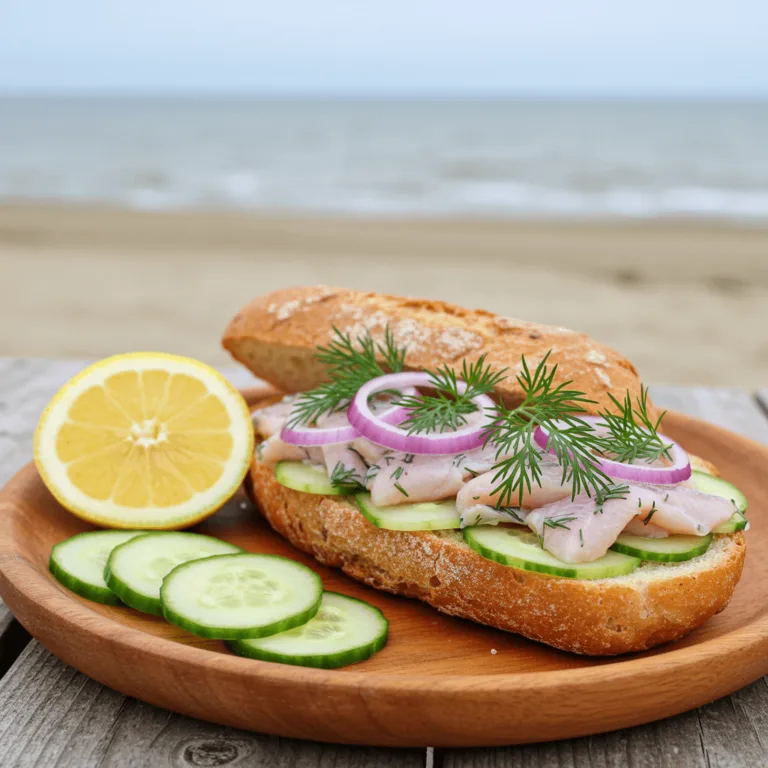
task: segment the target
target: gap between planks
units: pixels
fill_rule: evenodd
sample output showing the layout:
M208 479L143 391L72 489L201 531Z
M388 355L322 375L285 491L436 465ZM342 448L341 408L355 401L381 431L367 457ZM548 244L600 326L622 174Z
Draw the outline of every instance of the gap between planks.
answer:
M12 616L4 604L0 600L0 681L30 641L30 636L26 631Z
M756 394L756 399L761 408L766 416L768 418L768 388L760 390Z

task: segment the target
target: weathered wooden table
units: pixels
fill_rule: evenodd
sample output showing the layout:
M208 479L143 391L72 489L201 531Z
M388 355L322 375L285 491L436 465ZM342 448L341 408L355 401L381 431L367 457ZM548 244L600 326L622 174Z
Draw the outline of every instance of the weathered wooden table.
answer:
M447 768L486 768L506 766L546 768L619 767L768 766L768 678L698 710L642 727L592 737L524 747L454 750L398 750L334 746L277 738L212 725L160 710L101 686L55 658L27 635L0 602L0 766L63 766L79 768L94 766L225 766L304 767L443 766ZM82 361L0 359L0 486L31 457L33 431L41 410L58 387L85 365ZM754 397L738 389L657 386L651 391L658 404L705 419L763 442L768 442L768 390ZM238 386L247 386L251 377L235 368L224 371Z

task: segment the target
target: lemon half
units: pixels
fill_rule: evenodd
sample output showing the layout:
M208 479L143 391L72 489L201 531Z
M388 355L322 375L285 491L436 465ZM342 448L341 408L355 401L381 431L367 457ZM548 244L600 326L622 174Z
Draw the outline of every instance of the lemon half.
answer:
M60 503L76 516L103 527L122 528L173 529L189 526L215 512L238 488L248 469L255 439L248 407L236 389L217 371L193 359L160 353L133 353L107 358L82 371L59 390L42 414L35 434L34 459L45 484Z

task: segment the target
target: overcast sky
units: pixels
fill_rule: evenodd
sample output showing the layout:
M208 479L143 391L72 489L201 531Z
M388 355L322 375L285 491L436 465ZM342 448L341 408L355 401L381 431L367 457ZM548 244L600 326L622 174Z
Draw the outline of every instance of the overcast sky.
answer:
M202 93L229 94L474 95L768 96L768 0L482 0L14 0L0 0L0 92Z

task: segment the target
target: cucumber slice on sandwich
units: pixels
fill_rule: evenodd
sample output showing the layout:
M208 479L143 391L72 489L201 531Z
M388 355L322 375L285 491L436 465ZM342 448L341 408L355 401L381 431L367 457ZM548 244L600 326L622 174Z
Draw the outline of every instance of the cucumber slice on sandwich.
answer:
M160 590L164 577L178 565L190 561L215 555L242 552L241 548L218 539L198 534L182 532L160 532L138 536L115 548L108 559L104 572L105 583L125 603L135 609L155 615L162 615Z
M264 637L283 632L306 623L318 612L323 591L320 577L307 567L290 559L275 555L242 553L210 557L185 563L174 569L163 581L161 596L164 617L170 622L201 637L229 640Z
M455 500L377 507L371 501L370 493L358 493L355 499L362 514L374 525L382 529L409 531L458 529L462 526L456 507Z
M696 489L704 493L721 497L733 501L736 506L736 510L743 516L746 512L748 505L746 496L734 485L720 478L698 470L693 470L691 478L695 485Z
M50 571L59 582L78 595L99 603L111 605L120 605L120 599L107 585L104 578L104 568L111 553L114 548L144 533L139 531L104 530L84 533L73 536L56 545L52 549L49 564Z
M234 641L231 645L232 650L239 655L261 660L304 666L330 669L344 666L364 660L383 648L387 641L388 623L381 611L365 602L333 592L324 592L318 613L307 623L291 630L260 639Z
M736 510L730 519L713 529L712 533L721 534L730 534L747 528L748 520L745 514L748 506L747 498L737 487L723 479L702 471L692 470L692 479L697 490L705 493L722 497L733 501L736 506Z
M712 530L712 533L719 534L728 534L747 529L749 522L745 515L737 511L729 519Z
M670 562L677 562L686 561L705 553L708 549L712 540L712 535L701 536L683 535L673 535L663 538L653 538L621 534L612 546L611 550L649 561Z
M332 485L325 471L306 463L299 461L280 461L275 468L275 477L280 484L289 488L309 494L332 495L349 495L358 490L359 486L338 486Z
M629 574L637 568L641 562L639 558L612 551L594 561L582 563L566 563L542 548L535 533L520 527L508 527L474 526L463 529L464 541L479 554L486 558L504 565L561 577L577 579L601 579Z

